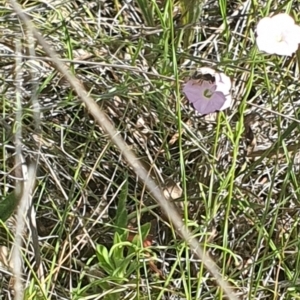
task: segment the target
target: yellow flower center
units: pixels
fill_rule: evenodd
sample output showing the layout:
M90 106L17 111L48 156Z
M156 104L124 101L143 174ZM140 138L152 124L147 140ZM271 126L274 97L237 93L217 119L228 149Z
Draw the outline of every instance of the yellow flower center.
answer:
M276 41L279 42L283 42L284 41L284 37L282 33L278 34L276 37Z

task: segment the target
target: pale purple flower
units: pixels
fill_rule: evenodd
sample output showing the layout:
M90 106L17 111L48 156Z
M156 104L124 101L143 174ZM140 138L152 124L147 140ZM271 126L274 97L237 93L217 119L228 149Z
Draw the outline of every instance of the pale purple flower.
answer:
M202 68L199 70L205 79L192 79L187 82L184 87L183 91L188 100L192 103L195 109L202 115L209 114L218 111L224 110L231 106L231 96L230 92L231 84L230 78L223 73L219 73L212 69L208 68ZM210 81L205 77L206 73L212 76L214 80Z
M298 49L298 45L300 42L300 26L296 25L294 19L286 13L282 13L276 15L272 17L266 17L260 20L256 27L257 35L256 42L259 50L265 52L269 54L286 55L292 55Z

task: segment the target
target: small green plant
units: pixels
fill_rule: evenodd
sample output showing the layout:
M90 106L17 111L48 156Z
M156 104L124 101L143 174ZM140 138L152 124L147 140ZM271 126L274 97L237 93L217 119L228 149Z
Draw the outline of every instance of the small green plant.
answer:
M98 295L100 287L104 300L122 299L122 294L126 289L124 284L129 282L134 278L130 276L139 273L140 268L144 266L145 259L149 259L149 250L145 251L143 245L143 241L145 241L150 231L150 223L146 223L140 227L139 234L131 234L127 228L128 224L128 214L126 210L127 188L128 188L127 183L123 186L120 196L115 221L115 229L112 248L101 244L96 245L96 251L97 265L92 267L93 270L97 269L101 275L101 279L98 278L91 281L89 287L84 287L85 293L91 286L94 292L96 289Z
M150 228L150 223L147 223L141 226L142 239L136 234L131 242L129 239L127 230L120 234L115 231L113 245L110 249L103 245L97 245L96 254L98 261L99 267L107 276L107 281L101 280L98 285L105 291L108 287L113 288L114 283L118 285L126 283L130 281L130 276L143 266L143 259L147 259L147 254L142 247L141 240L145 240L148 235ZM113 296L109 294L103 299L115 299L120 297L122 293L114 293L112 289ZM110 285L106 283L110 281Z

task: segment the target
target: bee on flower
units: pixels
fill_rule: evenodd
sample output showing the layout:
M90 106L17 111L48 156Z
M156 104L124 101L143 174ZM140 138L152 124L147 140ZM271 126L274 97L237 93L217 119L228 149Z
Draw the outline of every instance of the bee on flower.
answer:
M188 100L201 115L206 115L217 111L221 111L226 109L226 108L230 107L232 100L230 91L231 87L231 82L230 78L223 73L219 73L212 69L207 67L200 68L200 73L193 77L184 85L183 92Z

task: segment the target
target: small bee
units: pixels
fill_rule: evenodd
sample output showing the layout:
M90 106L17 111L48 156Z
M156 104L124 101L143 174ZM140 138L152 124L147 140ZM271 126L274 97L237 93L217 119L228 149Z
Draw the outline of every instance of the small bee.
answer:
M196 71L192 76L192 79L197 80L198 83L201 84L204 82L202 81L206 81L210 83L214 83L215 81L215 77L212 75L208 73L204 74L200 73Z

